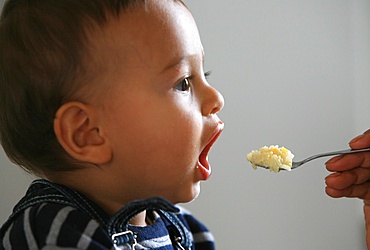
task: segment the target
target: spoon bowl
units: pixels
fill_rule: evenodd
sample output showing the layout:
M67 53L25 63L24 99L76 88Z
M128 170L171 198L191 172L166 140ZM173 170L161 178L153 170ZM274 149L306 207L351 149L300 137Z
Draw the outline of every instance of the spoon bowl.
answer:
M349 149L336 151L318 154L311 156L301 161L294 162L293 160L291 170L295 169L308 162L318 158L336 155L348 154L352 154L357 153L370 151L370 148L367 148L363 149ZM267 169L271 169L267 166L262 166L257 164L256 166ZM287 170L285 169L281 169L280 167L279 171L282 170Z

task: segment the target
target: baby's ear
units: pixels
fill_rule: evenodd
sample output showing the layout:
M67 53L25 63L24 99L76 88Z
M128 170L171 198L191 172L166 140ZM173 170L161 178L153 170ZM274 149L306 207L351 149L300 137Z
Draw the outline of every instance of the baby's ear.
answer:
M70 102L61 106L56 113L54 120L54 131L59 142L69 155L78 161L96 164L103 164L109 162L112 156L112 152L106 140L99 129L98 118L94 109L89 107L89 106L79 102Z

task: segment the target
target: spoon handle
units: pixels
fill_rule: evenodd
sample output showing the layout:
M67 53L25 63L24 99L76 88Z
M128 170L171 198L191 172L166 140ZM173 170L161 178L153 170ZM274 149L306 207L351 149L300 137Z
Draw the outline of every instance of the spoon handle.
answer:
M300 165L307 162L312 160L315 159L323 157L337 155L346 154L350 154L363 152L370 151L370 148L366 148L362 149L349 149L336 151L324 153L318 154L312 156L307 158L300 162L301 163Z

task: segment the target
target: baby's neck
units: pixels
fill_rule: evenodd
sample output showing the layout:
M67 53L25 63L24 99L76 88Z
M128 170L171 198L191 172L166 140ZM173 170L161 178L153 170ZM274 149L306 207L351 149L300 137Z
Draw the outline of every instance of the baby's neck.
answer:
M148 224L146 218L146 211L144 211L140 213L135 216L130 222L131 225L136 226L147 226Z

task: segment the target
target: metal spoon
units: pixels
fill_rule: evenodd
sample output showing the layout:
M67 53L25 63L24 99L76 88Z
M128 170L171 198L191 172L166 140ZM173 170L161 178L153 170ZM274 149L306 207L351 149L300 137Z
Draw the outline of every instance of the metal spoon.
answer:
M350 154L363 152L370 151L370 148L367 148L363 149L357 149L355 150L351 149L336 151L318 154L311 156L301 161L296 162L292 162L292 166L291 169L295 169L304 164L312 160L323 157L331 156L333 155ZM269 167L267 166L265 166L255 165L262 168L269 169ZM286 170L284 169L279 169L279 171L282 170Z

